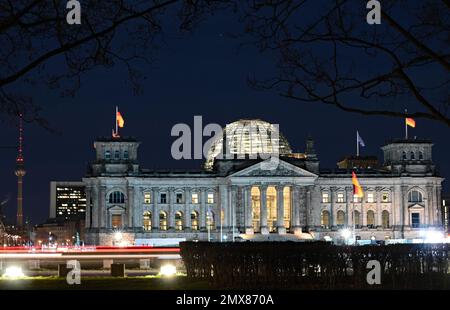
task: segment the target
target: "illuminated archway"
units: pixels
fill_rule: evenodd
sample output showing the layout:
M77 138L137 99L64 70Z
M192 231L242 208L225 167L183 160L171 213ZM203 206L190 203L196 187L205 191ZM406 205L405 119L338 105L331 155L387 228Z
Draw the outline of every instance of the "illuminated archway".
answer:
M251 197L252 217L252 225L255 233L256 232L260 232L260 191L258 187L252 187L251 190Z

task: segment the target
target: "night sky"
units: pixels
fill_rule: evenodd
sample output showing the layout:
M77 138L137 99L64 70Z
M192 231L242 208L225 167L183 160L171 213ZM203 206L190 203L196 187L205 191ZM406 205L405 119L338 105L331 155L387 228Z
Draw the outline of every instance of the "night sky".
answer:
M121 130L122 136L134 136L142 142L139 155L141 166L148 168L200 168L201 162L188 160L176 161L171 158L170 147L175 138L170 136L171 127L179 122L192 124L194 115L202 115L204 123L214 122L223 125L241 118L257 118L280 124L280 129L295 151L304 151L305 141L309 133L315 139L317 152L323 168L334 168L338 160L346 155L355 153L355 132L359 131L366 144L361 150L361 155L377 155L382 162L381 146L390 138L402 138L404 134L404 119L377 117L366 117L356 114L349 114L332 107L323 105L308 105L282 98L273 92L258 92L247 85L248 76L270 77L275 71L273 58L267 54L261 54L253 47L238 48L239 41L226 35L230 31L239 31L242 27L233 16L222 14L213 17L199 26L193 34L181 38L169 34L166 38L166 44L157 51L155 61L152 65L140 64L147 77L142 83L143 95L134 95L129 84L125 67L119 64L111 69L98 69L83 76L81 88L74 98L60 98L57 92L44 87L24 88L27 94L33 96L34 100L44 108L43 114L59 133L52 133L34 124L26 124L24 157L27 174L24 180L24 216L35 224L45 221L49 215L49 182L53 180L81 180L86 171L87 163L94 158L93 142L96 137L110 135L114 124L114 109L117 104L125 120L125 128ZM435 144L433 151L434 159L444 177L450 176L450 163L447 157L450 151L449 128L436 122L418 119L416 128L410 130L410 136L431 139ZM16 153L15 149L0 149L0 171L1 175L0 198L11 197L4 211L10 220L14 219L16 208L16 179L14 172ZM0 123L0 143L5 146L17 144L17 129L7 122ZM54 59L47 66L56 66L59 59ZM449 192L449 185L445 184L445 192Z

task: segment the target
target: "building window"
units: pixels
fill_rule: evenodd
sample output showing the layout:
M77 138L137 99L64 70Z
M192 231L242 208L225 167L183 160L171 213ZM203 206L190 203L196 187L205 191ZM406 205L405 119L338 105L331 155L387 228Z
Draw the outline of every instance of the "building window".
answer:
M112 228L117 229L123 228L122 227L122 215L120 214L112 214L111 217L111 224Z
M213 204L214 202L214 193L208 193L207 198L207 203L209 204Z
M206 220L207 222L207 226L209 230L214 230L215 228L215 216L213 212L212 211L208 211Z
M123 204L125 202L124 195L123 193L119 191L114 191L116 192L112 192L109 196L109 203L118 203Z
M374 211L370 210L367 213L367 227L370 228L375 228L375 215Z
M321 224L323 228L329 228L330 222L330 215L329 211L325 211L327 210L323 211L322 210L321 219Z
M411 192L410 190L408 197L408 201L411 202L415 203L422 202L423 200L422 194L420 192L416 190L412 190Z
M360 217L360 212L356 210L355 210L353 214L353 223L357 229L358 228L361 226Z
M336 222L338 226L344 226L345 224L345 215L344 211L340 210L337 213L337 220Z
M403 150L402 155L403 160L406 160L407 158L406 152L404 151Z
M179 204L183 203L183 194L181 193L176 193L176 203Z
M329 193L325 192L323 192L322 195L322 203L329 203Z
M194 210L191 214L191 229L195 231L199 230L198 219L198 213L195 211Z
M151 224L152 220L151 213L147 211L143 213L143 227L144 231L150 231L151 229Z
M166 231L167 229L167 213L163 211L161 211L159 215L159 226L160 230Z
M419 228L420 226L420 213L418 213L414 212L416 213L411 213L411 219L412 227L415 228Z
M411 160L415 160L415 153L413 152L411 152L410 155Z
M123 158L127 160L129 157L129 155L128 150L124 150L123 154Z
M117 149L114 153L114 157L116 160L120 159L120 151L118 150Z
M151 202L151 193L146 192L145 194L144 192L144 203L146 204L150 204Z
M344 195L344 193L340 192L337 194L337 201L338 203L342 203L345 202Z
M361 198L354 194L353 197L353 202L356 203L360 203L361 202Z
M367 202L370 203L374 203L375 199L374 198L374 194L373 192L369 192L368 194L367 192Z
M194 204L198 204L199 202L199 198L198 193L192 193L192 203Z
M167 202L167 194L165 193L161 193L160 196L160 203L162 204L166 204Z
M389 193L387 192L383 192L381 198L382 196L381 200L382 198L382 202L389 202Z
M104 155L106 160L109 160L111 157L111 152L108 150L105 151L105 155Z
M178 231L182 231L183 229L183 213L181 211L177 211L175 214L175 229Z
M419 160L423 160L424 159L423 154L424 153L420 151L419 154Z
M382 213L382 227L385 229L390 227L390 222L389 218L390 218L389 212L386 210L385 209Z

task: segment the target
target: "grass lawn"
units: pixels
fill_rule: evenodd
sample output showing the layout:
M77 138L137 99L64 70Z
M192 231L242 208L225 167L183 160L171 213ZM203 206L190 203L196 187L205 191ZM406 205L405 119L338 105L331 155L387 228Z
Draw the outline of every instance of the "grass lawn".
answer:
M62 289L73 290L123 290L185 290L208 289L208 284L204 282L196 282L188 281L187 277L179 274L177 277L165 278L158 276L130 277L121 278L113 277L91 277L81 278L81 285L68 285L65 278L49 277L31 277L11 280L11 279L0 278L0 290L58 290Z

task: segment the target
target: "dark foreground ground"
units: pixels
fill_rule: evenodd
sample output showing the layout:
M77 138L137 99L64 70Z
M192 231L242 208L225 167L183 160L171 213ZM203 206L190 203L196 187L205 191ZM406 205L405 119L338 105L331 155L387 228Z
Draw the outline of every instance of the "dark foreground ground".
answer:
M165 278L152 276L144 277L128 277L124 278L106 277L90 277L82 280L80 285L75 284L71 285L67 284L66 279L54 277L33 277L22 279L6 279L0 278L0 290L56 290L60 289L69 290L143 290L183 290L208 289L208 284L205 282L188 281L185 276L178 276L169 278Z

